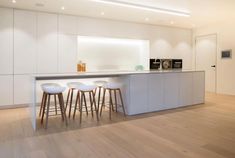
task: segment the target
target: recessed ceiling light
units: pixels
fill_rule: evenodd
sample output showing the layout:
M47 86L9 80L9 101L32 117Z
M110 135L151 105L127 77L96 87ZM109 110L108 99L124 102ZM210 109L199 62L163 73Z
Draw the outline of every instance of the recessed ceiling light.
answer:
M103 12L99 13L103 16L105 13Z
M12 3L16 3L16 0L12 0Z
M111 0L113 1L107 0L90 0L92 1L106 4L115 5L126 7L138 9L142 9L143 10L155 12L167 14L180 16L189 17L190 17L190 13L188 12L181 11L169 9L164 8L160 8L149 6L138 4L131 3L127 2L125 2L118 0Z
M145 18L145 21L149 21L149 18Z
M60 8L63 10L65 10L65 7L63 6Z

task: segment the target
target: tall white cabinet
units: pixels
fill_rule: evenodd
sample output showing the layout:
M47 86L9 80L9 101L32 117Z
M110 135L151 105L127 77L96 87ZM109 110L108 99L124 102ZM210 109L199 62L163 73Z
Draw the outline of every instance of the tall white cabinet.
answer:
M13 9L0 8L0 95L1 97L0 102L0 106L7 105L12 105L13 103Z
M0 75L13 74L13 9L10 9L0 8Z
M56 14L38 13L37 14L37 73L57 73L58 59L58 27L57 29L58 23L58 17Z
M14 10L14 73L17 74L27 74L36 73L36 45L36 35L37 21L36 23L37 16L35 12L26 11L18 10Z
M75 35L64 34L60 34L59 37L59 44L58 49L59 47L58 56L58 69L59 73L69 73L76 72L77 58L77 36Z
M59 26L59 32L58 59L58 71L61 73L67 73L76 72L77 56L77 36L78 30L77 32L78 26L77 28L78 21L77 17L73 16L65 15L59 15L59 23L58 28Z

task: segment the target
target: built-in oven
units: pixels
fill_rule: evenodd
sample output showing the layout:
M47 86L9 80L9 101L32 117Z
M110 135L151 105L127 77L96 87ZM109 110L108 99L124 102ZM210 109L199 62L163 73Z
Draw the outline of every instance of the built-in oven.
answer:
M161 64L162 70L165 70L172 69L172 59L161 59Z
M161 63L160 59L150 59L150 70L158 70L160 68L161 64Z
M183 65L183 60L181 59L172 59L172 68L175 69L182 69Z

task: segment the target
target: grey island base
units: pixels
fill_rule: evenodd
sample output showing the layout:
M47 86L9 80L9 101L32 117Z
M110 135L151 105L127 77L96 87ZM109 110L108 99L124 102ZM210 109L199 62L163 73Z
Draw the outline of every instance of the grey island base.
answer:
M58 74L42 75L32 76L32 99L31 108L32 124L34 129L36 129L36 116L37 110L36 104L37 96L36 91L37 93L36 87L37 81L52 80L58 80L77 79L84 79L97 78L97 80L100 78L110 78L111 81L120 82L124 84L122 88L124 102L127 115L132 115L163 110L204 103L205 99L205 71L190 71L178 70L172 71L143 71L106 72L85 73L63 74Z

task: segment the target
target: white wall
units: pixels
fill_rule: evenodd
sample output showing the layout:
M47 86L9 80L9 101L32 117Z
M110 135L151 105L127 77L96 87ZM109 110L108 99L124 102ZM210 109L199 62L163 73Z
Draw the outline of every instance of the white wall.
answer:
M188 29L184 29L167 27L148 25L132 23L116 21L88 18L82 17L78 17L78 28L77 30L79 35L84 36L100 36L105 37L124 38L135 39L150 40L150 58L181 58L184 60L183 69L192 69L192 32Z
M6 99L0 101L0 105L23 104L28 103L31 84L29 80L31 74L44 73L67 73L76 72L77 56L77 36L98 36L116 38L124 38L144 40L150 40L150 57L157 58L183 58L184 62L184 69L191 69L192 65L191 36L192 38L191 30L140 24L116 21L63 15L13 9L4 8L0 8L0 65L0 78L5 89L1 89L1 94L7 89Z
M84 36L78 36L78 57L81 61L86 63L86 70L91 72L96 71L107 71L114 70L119 71L117 70L133 71L137 65L142 65L145 70L149 70L149 40L135 40L131 39L111 38L98 37Z
M228 94L235 95L235 72L234 74L235 66L235 55L234 57L235 49L235 43L234 45L235 37L235 29L234 31L235 22L233 21L226 21L228 22L221 23L217 23L213 24L200 28L194 30L194 40L196 36L212 34L217 34L217 48L218 46L217 55L217 93ZM233 50L233 54L232 59L221 59L221 51L224 50L228 50L226 49L231 49Z

